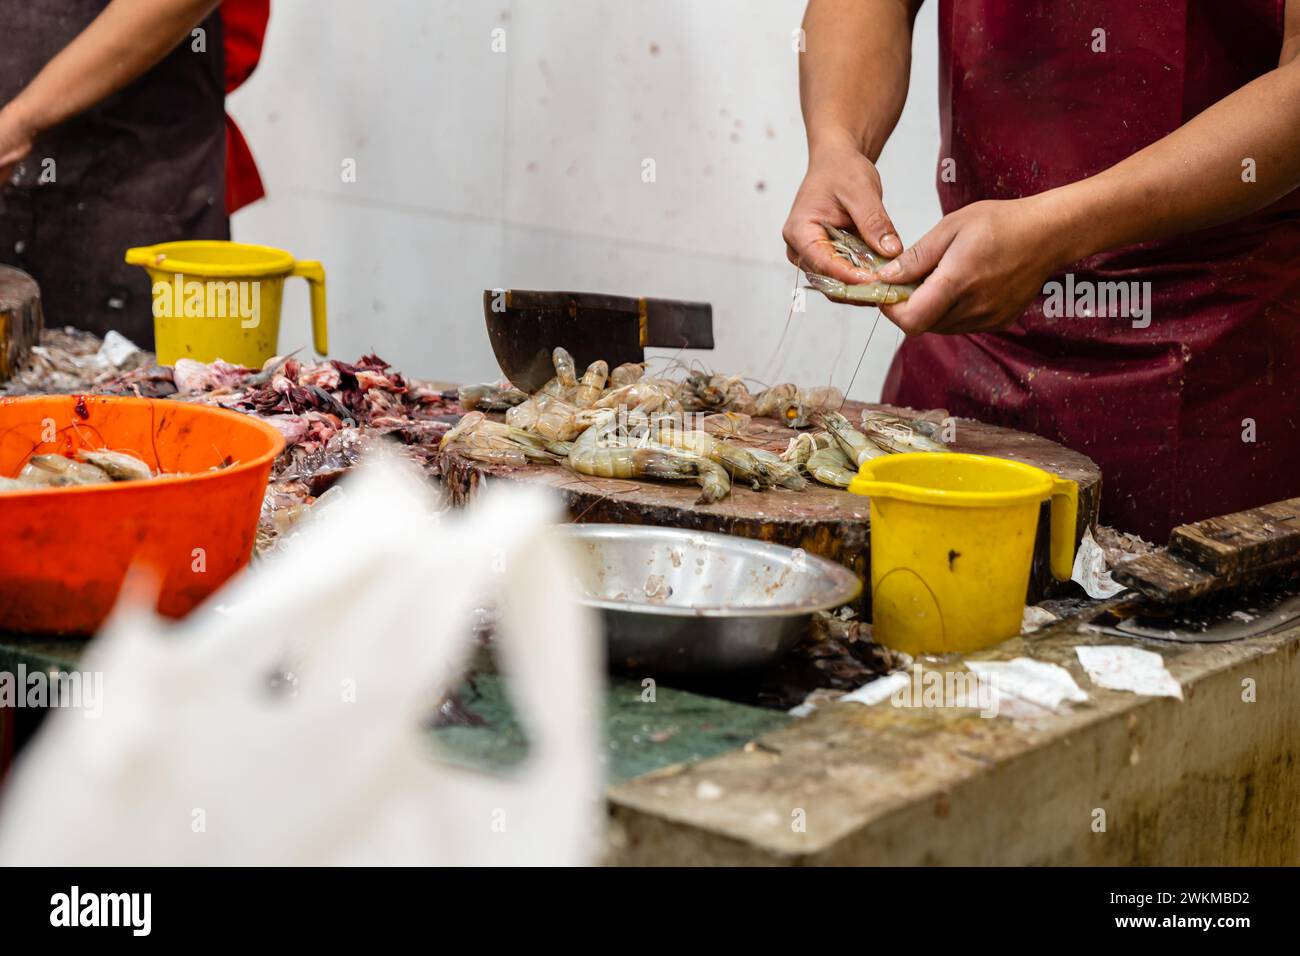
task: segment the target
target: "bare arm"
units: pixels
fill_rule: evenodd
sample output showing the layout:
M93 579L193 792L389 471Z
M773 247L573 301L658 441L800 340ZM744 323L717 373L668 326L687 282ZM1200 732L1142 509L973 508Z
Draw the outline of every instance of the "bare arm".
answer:
M1232 221L1261 209L1300 186L1300 0L1288 0L1280 66L1237 90L1168 135L1097 175L1021 200L979 202L950 214L880 276L889 282L926 281L909 302L885 308L888 315L910 334L926 331L961 332L1003 327L1013 322L1040 291L1045 278L1070 263L1105 250L1166 237Z
M800 55L800 89L809 150L809 168L783 231L790 260L817 272L857 283L865 276L829 253L821 223L855 227L876 251L891 257L903 249L883 205L880 179L874 165L904 106L909 79L912 25L921 0L810 0L804 19L806 50Z
M1300 186L1300 61L1294 58L1224 98L1169 135L1101 173L1065 187L1049 200L1059 208L1067 235L1074 232L1062 251L1063 264L1110 248L1162 238L1238 219L1265 207ZM1253 161L1252 176L1244 175ZM1300 8L1294 0L1287 7Z
M0 182L7 179L14 165L26 157L37 135L76 115L132 82L162 59L219 4L220 0L112 0L98 17L42 69L31 82L14 100L0 109Z
M819 145L828 139L848 140L874 163L903 110L910 76L912 25L921 0L810 0L804 19L807 50L800 58L800 91L803 114L810 145Z

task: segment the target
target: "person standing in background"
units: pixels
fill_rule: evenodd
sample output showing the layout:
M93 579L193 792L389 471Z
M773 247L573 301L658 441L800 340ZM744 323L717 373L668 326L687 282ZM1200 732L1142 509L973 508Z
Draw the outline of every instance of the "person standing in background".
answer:
M225 74L225 91L228 95L241 86L252 74L260 61L270 12L270 0L225 0L220 8L224 34ZM227 145L227 161L226 208L229 215L265 196L265 190L250 149L243 135L228 113L226 119Z
M129 247L186 239L229 239L229 212L263 195L247 144L224 115L225 93L248 77L258 61L269 11L269 0L209 0L0 0L0 21L5 25L0 57L0 261L30 273L40 285L48 324L70 325L102 335L113 328L145 348L154 346L151 295L147 274L122 262Z

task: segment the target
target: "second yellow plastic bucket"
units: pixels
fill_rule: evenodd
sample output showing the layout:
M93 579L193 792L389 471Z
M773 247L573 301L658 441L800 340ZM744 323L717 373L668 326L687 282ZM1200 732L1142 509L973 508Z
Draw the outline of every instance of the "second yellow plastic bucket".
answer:
M183 356L207 363L219 358L234 364L257 368L277 353L281 305L285 278L303 277L310 283L313 339L316 352L324 356L328 350L325 274L320 262L296 260L290 253L270 247L222 241L183 241L130 249L125 254L126 263L146 268L153 285L156 349L159 364L170 365Z
M1074 556L1077 507L1077 484L1023 463L992 457L953 453L913 453L880 457L864 464L848 491L870 497L870 542L873 631L876 642L914 655L975 651L1017 634L1021 629L1041 502L1051 498L1050 567L1058 581L1070 578Z

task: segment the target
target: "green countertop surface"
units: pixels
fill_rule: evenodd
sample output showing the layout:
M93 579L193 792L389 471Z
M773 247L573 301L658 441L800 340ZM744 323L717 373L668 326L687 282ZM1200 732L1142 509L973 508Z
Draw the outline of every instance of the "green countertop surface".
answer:
M699 761L737 748L759 736L787 725L792 719L783 712L754 707L684 691L658 684L650 701L640 681L611 676L606 687L604 715L605 735L604 759L610 784L617 784L675 764ZM448 726L430 730L431 745L440 758L454 764L504 774L524 759L528 748L526 731L514 716L503 681L493 673L480 673L456 692L461 703L484 722L479 726ZM85 641L0 636L0 671L16 672L21 663L27 670L76 669Z

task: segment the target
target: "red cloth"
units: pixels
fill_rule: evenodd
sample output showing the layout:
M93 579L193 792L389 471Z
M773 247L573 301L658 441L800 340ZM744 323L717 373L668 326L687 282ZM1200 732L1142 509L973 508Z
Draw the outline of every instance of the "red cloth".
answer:
M228 95L245 82L259 63L270 11L270 0L225 0L220 7L224 34L225 74L225 90ZM231 213L265 196L265 190L247 141L231 117L227 114L227 175L226 204L227 212Z
M1096 255L1071 267L1075 282L1150 281L1150 326L1136 329L1128 318L1047 318L1040 296L1011 331L961 336L926 335L904 343L884 383L886 402L937 408L1044 435L1093 457L1103 469L1102 520L1162 542L1173 525L1300 495L1300 247L1300 190L1247 219L1211 230ZM1220 5L1187 0L1114 0L1070 4L1023 0L942 0L939 13L942 157L955 159L955 181L937 184L945 213L980 199L1006 199L1029 195L1092 175L1159 139L1240 86L1275 67L1281 47L1283 0L1242 0ZM1105 30L1105 52L1093 52L1097 29Z

